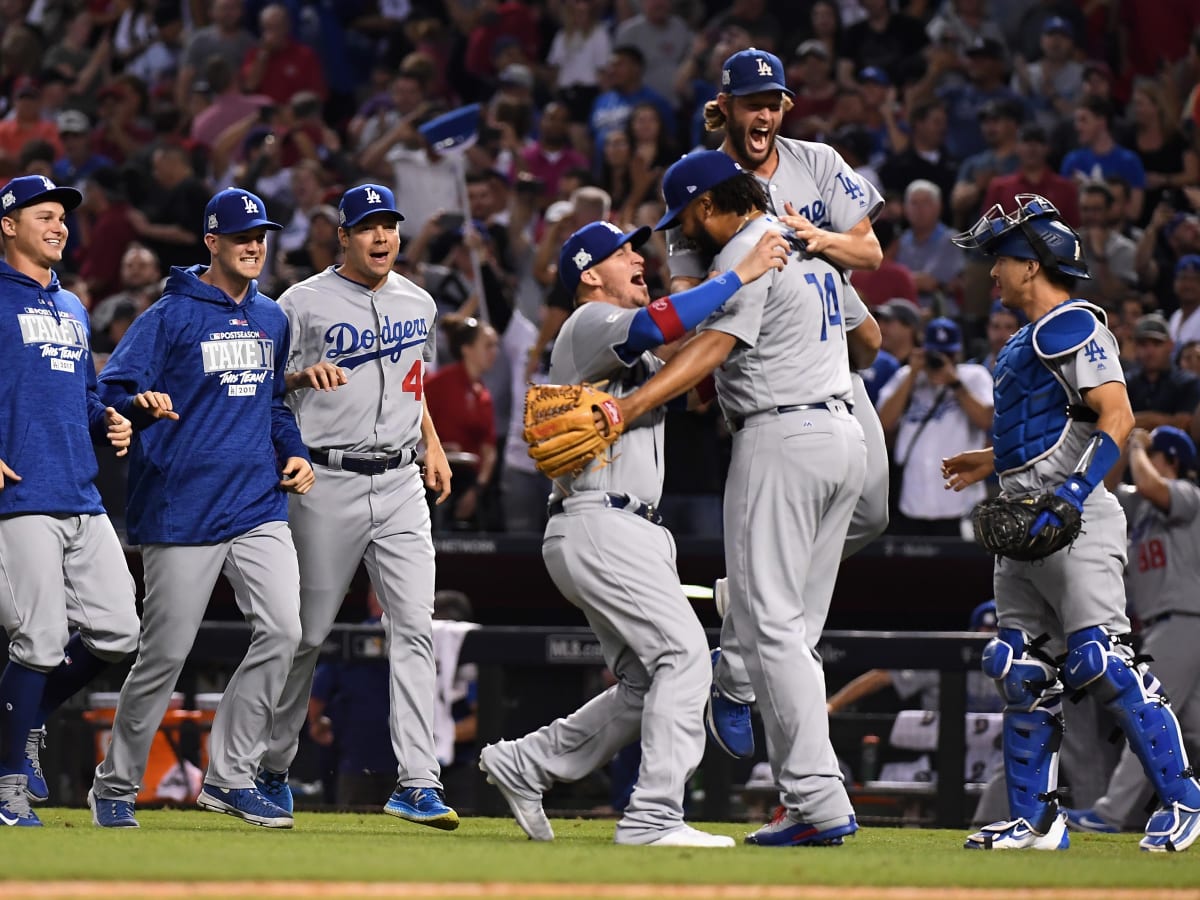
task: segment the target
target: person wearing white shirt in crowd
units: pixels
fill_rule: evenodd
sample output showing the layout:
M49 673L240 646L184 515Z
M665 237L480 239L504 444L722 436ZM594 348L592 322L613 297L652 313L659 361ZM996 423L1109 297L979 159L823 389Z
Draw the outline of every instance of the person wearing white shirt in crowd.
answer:
M961 362L962 339L960 327L952 319L936 318L926 326L924 346L914 350L907 361L880 390L878 405L883 430L893 442L892 464L902 467L897 516L893 517L892 533L957 536L962 533L961 520L986 496L986 487L980 482L960 492L945 491L940 461L946 446L983 447L993 419L992 377L984 366Z

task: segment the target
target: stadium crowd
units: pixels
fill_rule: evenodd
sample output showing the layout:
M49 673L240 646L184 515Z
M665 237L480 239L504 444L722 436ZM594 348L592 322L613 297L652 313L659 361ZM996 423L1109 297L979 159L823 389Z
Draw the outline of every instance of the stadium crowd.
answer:
M704 128L703 104L717 94L722 61L753 45L782 56L795 97L781 134L832 144L888 200L874 227L886 254L879 271L855 273L852 280L881 323L885 352L865 375L893 449L893 530L913 534L955 534L983 492L945 493L939 469L944 450L983 444L991 419L991 370L997 351L1022 322L996 303L987 262L953 246L948 238L997 202L1011 211L1018 193L1049 197L1082 236L1092 277L1079 292L1106 310L1121 351L1140 428L1171 424L1200 433L1200 155L1200 6L1191 0L900 0L158 0L0 0L0 180L36 173L83 190L60 278L89 305L97 366L156 297L168 268L204 262L203 209L211 192L235 185L259 194L285 229L275 238L262 287L271 296L338 261L336 197L368 179L393 187L405 217L399 270L434 295L441 325L437 365L427 382L431 412L455 464L454 496L437 514L438 529L540 531L548 486L526 456L519 429L524 385L547 371L549 349L573 302L556 278L557 248L575 228L601 217L627 228L659 219L661 173L681 153L722 140ZM728 440L719 415L669 414L664 513L676 534L717 535ZM483 124L463 163L430 147L417 129L449 109L480 102ZM644 249L652 293L666 290L666 247L658 236Z

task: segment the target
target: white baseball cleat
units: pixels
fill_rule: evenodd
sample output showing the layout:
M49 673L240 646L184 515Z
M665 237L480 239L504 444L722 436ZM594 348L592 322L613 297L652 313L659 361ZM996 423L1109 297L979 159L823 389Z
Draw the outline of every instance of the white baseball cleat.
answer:
M487 781L499 790L518 824L532 841L554 841L554 833L550 822L544 811L540 795L522 789L505 778L499 771L504 768L503 762L498 758L502 752L498 744L485 746L480 754L479 768L487 777Z
M665 847L722 848L730 848L735 846L736 842L732 837L724 835L717 835L701 831L685 824L642 846Z
M1045 834L1034 831L1025 818L994 823L969 836L964 845L966 849L989 850L1019 850L1024 849L1047 850L1064 850L1069 848L1066 815L1060 811Z

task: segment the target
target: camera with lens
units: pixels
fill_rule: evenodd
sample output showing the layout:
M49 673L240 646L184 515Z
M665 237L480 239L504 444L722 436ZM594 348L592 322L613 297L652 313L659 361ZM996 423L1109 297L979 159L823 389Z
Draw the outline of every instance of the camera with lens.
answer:
M932 371L938 371L947 365L949 361L946 356L935 351L926 351L926 367Z

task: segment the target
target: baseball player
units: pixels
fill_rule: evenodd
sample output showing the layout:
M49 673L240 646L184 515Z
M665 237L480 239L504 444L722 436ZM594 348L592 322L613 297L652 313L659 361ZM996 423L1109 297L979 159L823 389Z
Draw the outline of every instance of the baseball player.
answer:
M1162 802L1150 819L1140 847L1150 851L1184 850L1200 835L1200 789L1187 762L1178 722L1156 680L1129 645L1122 572L1126 556L1125 518L1119 503L1103 484L1134 424L1116 344L1101 309L1071 296L1074 279L1088 277L1080 239L1048 201L1037 195L1019 195L1013 214L993 206L970 231L953 238L957 245L997 257L991 271L1006 306L1022 311L1029 321L1002 349L995 366L993 446L956 455L942 463L948 487L959 491L997 471L1002 495L975 510L976 535L998 557L993 575L1000 630L983 652L983 671L997 682L1004 700L1004 752L1010 819L987 826L967 838L969 849L1066 849L1070 841L1056 795L1062 688L1092 693L1115 716Z
M107 441L123 456L131 440L131 422L98 399L86 311L76 296L61 287L52 267L62 259L67 237L66 214L81 204L81 194L38 175L13 178L0 189L0 232L3 236L4 260L0 262L0 331L9 354L5 370L0 438L0 621L8 637L8 662L0 678L0 825L41 826L29 802L47 800L49 792L40 767L41 728L49 714L107 666L134 650L138 628L133 583L119 542L93 482L99 470L92 442Z
M721 149L760 180L767 195L768 211L786 220L812 255L820 255L841 269L875 269L883 256L870 222L884 203L875 188L848 166L836 151L825 144L778 137L784 113L791 108L793 92L786 87L782 62L772 53L751 48L730 56L723 65L721 94L705 106L705 130L726 129ZM749 707L754 695L733 629L722 631L721 650L716 652L712 695L705 717L711 738L730 755L747 758L755 754ZM860 375L852 375L853 411L868 441L867 475L840 558L851 556L885 531L888 521L888 463L884 433ZM693 284L708 275L709 256L674 230L668 236L670 248L669 265L674 290ZM854 369L869 367L879 346L878 326L868 313L859 322L862 328L849 345ZM724 605L728 587L723 579L715 585L719 607ZM847 296L856 293L848 283L839 289Z
M480 767L500 789L521 827L533 840L551 840L554 834L541 806L541 796L555 781L574 781L586 776L640 736L643 756L636 785L614 835L617 844L730 848L733 839L696 830L683 822L683 789L704 754L702 711L709 688L710 668L705 633L681 589L675 566L675 542L655 511L663 485L664 408L648 407L645 415L633 418L611 465L586 468L579 476L559 478L552 493L542 553L550 575L564 596L583 611L599 639L617 683L572 714L516 741L504 741L482 749ZM552 353L550 377L553 384L607 380L613 396L629 395L662 367L652 349L680 338L733 296L738 288L785 264L790 247L778 233L758 234L722 275L692 290L650 303L639 246L651 236L649 227L626 234L606 221L586 225L568 238L560 251L559 274L578 306L561 329Z
M384 810L400 818L446 830L458 828L458 814L445 803L433 735L436 688L432 640L435 563L425 486L439 492L439 503L449 495L451 473L423 396L424 369L433 356L436 309L429 294L392 270L399 248L398 223L403 220L389 188L367 183L346 191L339 204L339 237L345 261L293 286L279 299L292 334L287 380L289 402L320 477L313 491L290 502L290 519L299 554L302 634L275 717L259 780L265 795L289 810L293 799L286 779L305 719L316 661L360 561L364 561L384 612L390 668L391 731L399 781ZM425 479L415 464L419 440L425 442Z
M857 298L848 299L839 272L825 260L802 252L782 271L748 285L700 326L699 333L643 388L616 402L627 423L714 373L717 395L733 436L733 454L724 498L724 525L729 594L723 632L734 634L755 695L759 698L773 774L781 789L781 808L774 820L747 837L747 843L766 845L835 845L858 828L829 737L824 678L815 650L827 616L842 548L866 473L866 449L862 429L849 410L852 396L846 318L857 324L865 312ZM688 155L668 169L662 185L668 208L657 228L681 227L682 235L713 257L719 271L768 230L786 230L767 214L763 185L722 152L710 151Z
M1164 425L1151 433L1135 428L1128 442L1129 465L1135 484L1115 487L1129 524L1129 559L1126 571L1126 584L1131 604L1143 625L1141 652L1152 659L1190 744L1200 735L1200 657L1195 651L1200 642L1200 610L1195 589L1200 580L1200 489L1193 480L1197 465L1196 445L1183 430ZM1065 809L1069 828L1108 833L1120 831L1143 811L1151 792L1136 754L1127 745L1102 797L1092 809Z
M290 342L286 318L273 300L258 294L256 281L266 257L266 233L281 227L267 218L262 199L247 191L229 188L211 197L205 209L205 242L212 264L171 270L163 297L134 322L103 369L99 395L132 419L137 430L131 456L127 518L130 541L142 545L146 590L138 656L121 690L107 756L98 767L88 799L96 826L137 827L133 803L144 775L150 746L200 625L219 574L224 573L234 588L237 604L251 626L251 647L227 684L213 722L209 745L210 762L198 804L268 828L291 828L292 815L261 796L253 781L271 728L272 714L300 637L298 568L287 516L286 493L304 494L313 484L313 471L292 414L284 404L284 373Z

